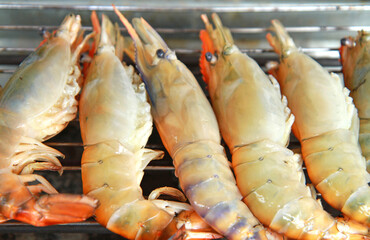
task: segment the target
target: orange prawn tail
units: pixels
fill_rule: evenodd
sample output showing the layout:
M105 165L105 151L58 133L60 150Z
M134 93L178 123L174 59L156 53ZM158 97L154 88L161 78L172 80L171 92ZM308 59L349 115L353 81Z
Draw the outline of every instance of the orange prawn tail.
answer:
M215 50L214 45L213 47L213 42L209 34L206 30L201 30L200 33L200 38L202 42L202 47L200 59L200 70L203 76L203 81L208 85L211 73L210 64L211 63L207 61L206 57L206 53L209 52L213 54L214 54Z
M0 223L8 220L13 219L37 226L44 226L67 223L78 222L83 221L93 215L98 202L92 198L80 195L66 194L59 194L43 177L33 174L18 175L7 171L3 169L0 173L2 181L0 185L0 192L2 196L2 200L0 212ZM37 184L29 185L30 182L36 182L40 182ZM48 194L40 195L41 191Z

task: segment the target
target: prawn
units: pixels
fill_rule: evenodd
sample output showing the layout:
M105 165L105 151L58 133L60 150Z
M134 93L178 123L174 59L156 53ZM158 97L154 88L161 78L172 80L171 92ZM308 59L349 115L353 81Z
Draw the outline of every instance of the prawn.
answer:
M95 54L88 69L80 100L80 121L84 150L81 162L83 186L84 193L99 200L100 204L96 210L95 216L97 221L108 229L129 239L167 239L174 235L171 239L211 239L220 237L193 212L187 203L161 200L157 199L159 195L164 194L171 195L185 202L185 198L179 190L167 187L154 190L146 200L143 196L140 183L144 174L144 169L151 160L162 157L163 152L144 148L152 131L152 119L144 85L132 66L128 66L122 63L123 50L127 48L127 43L121 35L117 24L114 26L107 17L103 15L100 37L95 40L96 49L91 52ZM99 32L100 26L95 12L92 13L92 20L95 31Z
M119 11L115 10L134 41L136 49L136 64L142 76L151 101L152 113L155 123L163 143L172 158L175 169L175 173L178 178L181 187L195 211L211 226L217 231L229 239L267 239L266 235L279 238L275 233L267 233L263 226L252 214L246 205L241 201L242 197L235 183L235 179L231 170L223 148L220 143L221 139L217 122L211 106L194 76L177 58L175 54L166 44L156 31L143 19L133 18L133 27Z
M368 80L370 77L370 32L359 31L357 38L355 40L351 37L341 39L341 46L340 50L341 58L341 62L343 67L342 71L344 76L344 82L346 87L351 91L350 94L356 107L358 110L358 115L360 119L359 140L363 155L367 162L367 171L370 172L370 81Z
M369 175L366 169L366 163L358 143L358 118L356 109L349 95L348 89L344 88L338 76L334 74L330 74L311 58L299 51L290 37L278 20L272 20L272 29L276 35L268 34L267 38L271 46L280 57L280 66L273 72L280 84L282 93L287 97L288 105L295 117L295 121L292 128L293 132L301 144L302 155L306 166L309 178L327 203L350 218L369 227L370 223L370 200Z
M332 218L312 196L310 189L305 184L305 180L301 165L302 161L299 154L295 154L286 147L289 141L290 131L294 118L287 106L287 99L281 95L278 83L272 76L267 77L254 60L241 52L234 42L229 30L223 26L221 21L217 14L213 14L212 18L216 27L214 30L206 15L201 15L207 30L201 30L200 35L203 45L200 61L201 71L208 86L212 104L219 123L222 135L232 154L232 164L236 177L236 181L245 202L256 217L265 225L277 232L296 239L345 239L364 238L353 232L367 233L367 229L357 223L338 222Z
M44 41L40 47L23 61L0 92L0 134L1 138L0 145L0 197L1 201L0 208L0 221L4 222L10 219L14 219L38 226L81 221L91 216L97 204L96 200L85 196L66 194L60 194L41 176L31 173L35 170L57 170L61 173L61 165L57 157L63 156L60 152L41 143L55 135L65 128L69 121L75 118L77 111L77 102L75 98L80 89L78 82L80 71L78 63L79 56L90 36L88 36L82 41L80 17L71 14L65 18L63 22L54 35ZM40 196L41 191L50 194ZM35 181L39 182L32 185L28 184Z

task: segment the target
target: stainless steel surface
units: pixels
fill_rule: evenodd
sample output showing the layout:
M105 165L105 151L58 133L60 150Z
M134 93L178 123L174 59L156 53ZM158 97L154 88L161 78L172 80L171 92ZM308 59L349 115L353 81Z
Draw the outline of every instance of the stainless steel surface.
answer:
M363 29L370 31L370 4L363 1L348 1L344 2L330 1L307 1L298 4L298 1L219 1L145 1L123 0L119 1L85 0L70 1L66 0L44 1L0 1L0 85L4 85L21 61L39 45L44 31L54 31L67 13L81 14L83 27L87 32L91 31L90 14L92 10L97 10L99 15L103 13L108 15L114 22L119 20L112 11L112 2L130 19L134 17L144 17L165 39L169 46L177 52L179 59L183 61L194 74L205 91L198 65L201 44L198 38L199 30L204 27L199 16L203 13L218 12L223 20L225 26L230 27L237 45L246 53L256 59L263 69L266 62L272 60L277 60L277 56L271 49L265 39L265 35L272 19L279 18L285 25L297 44L302 50L316 59L329 71L340 73L339 54L340 38L350 35L354 36L358 30ZM83 149L79 131L79 124L77 118L59 135L49 140L46 144L59 150L67 156L61 161L64 166L64 174L60 177L55 173L39 172L44 176L61 192L81 193L80 159ZM96 223L92 218L82 223L69 224L42 228L37 228L15 221L11 221L0 225L0 233L4 234L23 233L35 233L38 239L45 233L78 233L103 234L119 240L118 237ZM174 173L174 168L167 152L164 159L153 161L146 169L143 184L144 195L148 195L154 188L166 185L176 187L178 183ZM148 143L148 147L165 150L155 130ZM299 144L293 136L289 147L293 149L299 148ZM334 215L339 214L324 203L325 208Z

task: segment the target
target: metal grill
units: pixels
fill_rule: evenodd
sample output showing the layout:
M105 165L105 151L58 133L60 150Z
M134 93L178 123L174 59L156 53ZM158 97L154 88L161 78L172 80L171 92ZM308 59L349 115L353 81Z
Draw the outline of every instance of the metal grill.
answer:
M357 31L362 29L370 31L369 19L370 15L370 5L360 1L340 4L333 1L307 1L303 4L298 4L294 1L287 1L283 3L276 3L272 1L178 1L113 1L129 20L133 17L144 17L163 37L171 48L175 50L179 59L185 63L194 74L205 91L198 65L201 44L198 38L199 30L204 28L200 18L201 13L219 12L225 26L230 27L236 43L242 50L257 61L263 69L267 61L277 60L277 56L268 45L265 36L270 25L269 21L274 18L280 19L295 40L297 46L301 46L302 51L313 57L329 71L340 73L339 52L340 38L350 35L355 36ZM66 14L71 12L81 15L83 28L88 32L92 30L90 19L91 10L96 10L99 15L103 13L109 16L112 21L119 21L112 11L111 5L102 0L91 1L87 0L71 1L15 1L11 3L0 3L0 86L4 84L22 60L39 45L44 31L52 31L56 29ZM61 161L64 167L64 174L60 177L57 173L45 172L37 172L45 177L61 192L82 193L82 187L80 169L80 161L83 150L79 129L79 123L77 118L61 133L45 143L59 150L67 156ZM32 233L41 235L45 233L77 233L114 235L90 218L86 222L38 228L20 222L10 221L0 225L0 233ZM174 168L167 152L164 159L151 162L145 171L145 175L142 183L143 191L146 196L156 187L167 186L178 187L178 182L174 174ZM155 129L146 147L150 148L165 150ZM299 142L292 136L289 148L294 149L299 148ZM324 203L324 207L334 215L339 214ZM123 27L122 32L127 36Z

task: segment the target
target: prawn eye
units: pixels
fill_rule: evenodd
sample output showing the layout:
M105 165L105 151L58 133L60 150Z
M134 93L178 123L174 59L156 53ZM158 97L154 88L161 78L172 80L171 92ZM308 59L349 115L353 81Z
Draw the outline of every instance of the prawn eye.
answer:
M346 37L348 38L343 38L340 40L341 46L345 46L354 47L355 45L355 41L354 43L353 39Z
M349 42L347 38L342 38L340 41L341 45L343 46L347 46Z
M205 57L208 62L210 62L211 61L213 56L210 52L206 52Z
M160 58L164 58L165 57L165 53L162 49L158 49L156 52L157 57Z
M211 64L215 64L217 60L217 56L216 52L213 56L213 54L209 52L206 52L205 57L206 61L210 62Z

